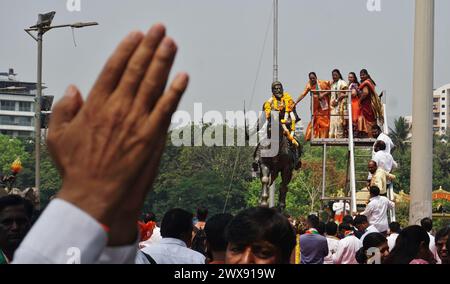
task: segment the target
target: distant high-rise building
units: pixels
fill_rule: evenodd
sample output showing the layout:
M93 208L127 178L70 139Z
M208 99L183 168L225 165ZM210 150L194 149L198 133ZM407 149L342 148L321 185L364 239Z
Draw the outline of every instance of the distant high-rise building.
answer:
M36 83L32 82L23 82L16 80L16 75L13 69L9 69L9 72L0 73L0 134L16 137L33 137L35 128L34 125L34 119L35 115L34 110L34 104L36 93Z
M450 119L450 83L437 89L433 93L433 130L435 134L440 135L444 135L449 127Z
M447 84L433 91L433 131L435 135L444 135L449 127L450 125L450 84ZM412 116L406 116L405 118L408 124L412 126L413 120Z

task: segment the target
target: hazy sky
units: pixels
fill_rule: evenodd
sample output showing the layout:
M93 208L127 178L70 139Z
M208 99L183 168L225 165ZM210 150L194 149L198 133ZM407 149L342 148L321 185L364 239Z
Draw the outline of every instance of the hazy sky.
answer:
M78 47L74 47L71 30L54 30L45 35L44 48L44 80L48 87L47 93L60 97L69 83L77 84L86 96L105 61L122 37L134 29L145 30L158 20L166 24L169 33L178 43L179 51L174 70L190 72L191 84L179 109L192 111L194 102L203 102L203 111L212 110L224 111L242 109L244 99L249 105L255 85L254 97L249 109L259 109L265 99L269 98L272 75L272 33L271 26L272 0L81 0L81 12L69 12L66 8L66 0L0 0L0 70L5 71L12 66L21 80L36 81L36 43L22 30L36 23L38 13L57 11L54 24L70 23L80 21L98 21L100 26L74 31ZM381 89L388 90L388 109L390 118L401 115L410 115L412 107L412 82L414 0L382 0L382 12L369 12L366 8L366 0L280 0L280 80L284 83L286 91L297 97L306 84L308 71L316 71L320 79L331 79L331 69L340 68L345 77L349 71L359 72L360 68L367 68ZM436 0L435 88L450 82L450 0ZM298 110L304 121L309 120L309 102L301 105ZM258 75L258 63L262 55L262 65ZM265 46L266 27L270 28Z

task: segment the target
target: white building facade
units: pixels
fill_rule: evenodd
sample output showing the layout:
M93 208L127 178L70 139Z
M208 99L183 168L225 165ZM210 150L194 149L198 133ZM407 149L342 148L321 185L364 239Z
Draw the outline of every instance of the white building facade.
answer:
M0 134L16 137L33 137L35 128L34 119L35 115L34 110L34 106L36 91L36 83L28 82L22 82L15 80L14 70L10 69L8 73L0 73Z
M437 89L433 93L433 130L435 134L440 135L444 135L449 127L450 119L450 83Z

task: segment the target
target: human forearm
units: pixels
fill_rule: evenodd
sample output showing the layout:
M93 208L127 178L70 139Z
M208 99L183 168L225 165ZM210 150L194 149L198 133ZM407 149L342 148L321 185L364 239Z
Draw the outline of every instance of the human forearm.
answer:
M57 198L51 202L47 208L27 235L16 252L13 263L22 264L42 263L53 264L82 263L87 264L96 262L107 243L107 234L99 223L91 216L73 204Z

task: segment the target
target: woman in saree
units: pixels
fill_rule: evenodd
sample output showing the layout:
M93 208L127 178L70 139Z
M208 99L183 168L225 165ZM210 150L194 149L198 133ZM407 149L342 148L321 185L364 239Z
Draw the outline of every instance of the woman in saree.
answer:
M313 121L309 123L307 128L305 137L306 141L310 141L312 137L313 138L329 138L330 118L330 92L318 92L321 91L330 90L331 86L329 81L318 80L315 72L311 72L309 75L309 81L306 86L305 89L296 102L296 105L301 101L312 91L313 93L313 104L312 108L313 116Z
M375 88L376 84L369 74L367 70L365 69L360 71L361 84L358 89L361 91L359 101L361 113L361 118L360 129L358 129L363 138L367 137L372 138L371 128L375 125L377 125L377 121L380 121L380 125L384 123L383 112L381 102L379 98Z
M349 88L351 92L352 100L351 104L352 110L352 120L354 135L355 138L359 138L360 121L361 112L359 102L360 95L359 86L360 85L357 77L355 73L354 72L350 72L348 76Z

